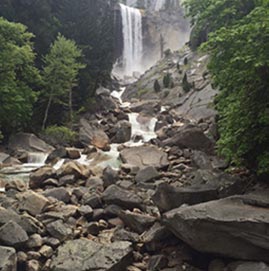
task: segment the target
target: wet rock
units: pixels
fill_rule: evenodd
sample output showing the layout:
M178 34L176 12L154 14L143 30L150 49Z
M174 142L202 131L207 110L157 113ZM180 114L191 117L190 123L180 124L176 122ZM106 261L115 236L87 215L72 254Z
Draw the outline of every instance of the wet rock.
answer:
M140 234L147 230L147 229L153 225L156 220L156 218L148 215L135 213L134 212L126 211L121 211L119 214L119 216L125 224L127 226L134 231Z
M166 183L161 183L158 187L155 193L152 197L152 199L161 212L169 211L182 205L182 204L186 204L191 205L212 200L217 199L218 197L218 193L217 188L204 185L205 186L201 186L182 188L177 188L173 186Z
M112 142L115 143L119 143L117 144L124 143L130 141L131 137L131 130L132 128L130 122L125 120L121 120L123 121L118 122L115 128L116 129L116 133L114 137L112 138Z
M81 119L80 124L81 126L79 132L79 139L82 144L86 147L89 145L92 145L98 148L102 149L106 149L109 144L109 139L105 132L102 129L98 128L97 127L86 120L85 119Z
M47 144L42 140L37 137L33 134L25 133L18 133L10 138L9 144L8 146L10 150L16 153L19 153L23 151L32 152L38 152L47 153L52 152L54 148L51 146Z
M269 265L266 264L262 262L236 262L238 263L233 263L228 265L227 269L230 271L269 271Z
M81 240L68 241L62 246L58 249L57 256L53 258L51 266L52 270L57 271L70 271L79 270L83 271L90 270L99 270L124 271L129 264L131 259L131 243L127 242L116 242L106 245L95 242L85 239L79 239Z
M201 150L207 153L212 153L213 149L213 144L211 140L203 133L202 129L196 126L191 124L188 124L183 126L178 129L177 130L174 136L163 141L162 144L164 146L177 146L181 148L187 148L195 150Z
M132 112L136 112L139 113L143 112L145 114L152 115L150 116L155 115L155 113L160 111L161 108L160 105L159 101L155 100L145 100L141 101L131 104L130 108Z
M57 148L50 153L46 160L46 163L49 163L55 161L60 158L65 158L67 157L67 153L66 148L62 147L59 147Z
M13 221L11 221L7 223L0 228L0 242L5 245L14 247L16 248L21 246L24 244L28 241L28 236L24 229L15 222Z
M78 149L72 148L66 148L67 157L71 159L79 159L81 156L80 151Z
M110 90L102 86L101 86L96 90L95 94L98 96L110 96Z
M119 176L118 171L114 170L109 166L105 168L103 172L103 183L105 188L113 184L116 184L117 180L118 182Z
M16 271L17 269L17 259L16 252L14 248L8 247L0 246L0 270L3 271Z
M187 207L178 208L164 214L164 221L171 231L180 239L184 241L197 250L203 252L216 254L228 257L246 260L268 261L269 249L266 232L269 230L269 214L268 210L269 204L267 191L254 194L242 196L235 196L215 201L209 202Z
M28 191L18 195L17 197L19 201L19 209L25 211L34 216L35 216L43 212L43 211L49 204L49 200L45 197L42 195L32 191Z
M52 167L46 166L37 170L30 174L29 186L31 189L40 188L44 186L44 181L47 179L56 177L56 172Z
M48 224L46 228L47 228L48 233L53 237L58 239L61 241L67 240L72 234L72 231L70 227L62 222L61 220L58 220Z
M150 167L146 167L138 171L138 172L135 177L135 181L139 183L142 182L149 182L159 177L159 173L156 169L155 167L149 166Z
M43 192L43 195L46 197L51 197L56 199L65 203L69 203L71 197L69 192L64 188L52 188L54 189L49 189Z
M0 164L2 164L6 162L6 161L10 156L10 155L6 153L0 152Z
M138 166L136 167L143 168L149 166L154 166L152 167L160 168L167 167L169 164L166 153L154 146L138 146L140 147L135 147L127 148L123 149L120 153L121 158L123 162L133 166Z
M136 208L141 208L142 204L143 203L141 198L137 195L127 190L121 188L116 185L110 185L104 192L102 196L102 200L107 204L113 204L129 209Z
M87 179L90 175L91 173L88 167L79 163L75 161L70 161L65 164L57 171L57 175L60 177L71 175L75 176L76 179L82 178L83 179Z

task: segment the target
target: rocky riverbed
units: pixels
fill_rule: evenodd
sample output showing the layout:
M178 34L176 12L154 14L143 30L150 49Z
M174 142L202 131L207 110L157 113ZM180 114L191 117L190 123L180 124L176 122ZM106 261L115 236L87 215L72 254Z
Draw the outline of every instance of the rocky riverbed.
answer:
M78 128L79 136L77 147L51 146L33 135L19 134L10 142L8 152L0 154L1 169L0 216L0 271L36 271L40 270L69 271L79 270L84 271L96 270L105 271L184 271L269 271L269 208L268 190L264 184L256 184L253 177L244 169L225 170L230 165L215 153L215 142L218 136L215 121L216 113L212 107L213 99L217 92L212 88L205 68L207 57L194 55L190 50L169 54L135 83L127 87L122 99L129 102L125 104L110 96L110 91L101 88L96 92L102 108L94 115L83 115ZM21 175L29 157L38 157L32 153L46 153L45 161ZM168 72L171 81L169 87L162 80ZM154 89L155 80L159 81L160 88ZM14 168L18 169L17 174L10 174ZM188 89L183 81L187 77Z

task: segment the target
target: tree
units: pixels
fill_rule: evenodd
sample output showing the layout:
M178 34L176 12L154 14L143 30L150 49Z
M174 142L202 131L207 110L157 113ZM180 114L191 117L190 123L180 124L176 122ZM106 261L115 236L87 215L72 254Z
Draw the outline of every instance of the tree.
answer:
M37 93L31 88L40 84L40 78L38 70L34 67L35 55L33 51L33 45L31 41L33 34L29 33L24 25L10 22L0 17L0 126L5 135L26 126L31 117L33 104L37 97Z
M207 26L210 31L207 42L201 46L203 50L209 51L211 55L209 67L215 85L221 90L216 100L216 104L219 114L219 119L218 123L220 135L220 139L218 142L219 152L225 156L237 165L244 165L261 175L269 173L269 84L268 80L269 76L269 54L268 50L269 42L269 0L236 0L231 2L230 0L217 1L209 0L205 1L191 0L186 0L185 4L189 9L189 13L197 29Z
M81 50L77 46L74 41L66 39L66 38L59 34L56 40L52 46L48 54L45 56L44 61L45 66L43 72L43 78L45 86L42 95L45 100L47 104L44 115L42 126L43 130L46 126L48 117L50 108L51 108L52 104L58 104L68 106L69 110L69 123L72 124L73 113L72 106L72 91L75 86L77 86L77 77L80 69L84 68L86 66L78 61L81 56Z

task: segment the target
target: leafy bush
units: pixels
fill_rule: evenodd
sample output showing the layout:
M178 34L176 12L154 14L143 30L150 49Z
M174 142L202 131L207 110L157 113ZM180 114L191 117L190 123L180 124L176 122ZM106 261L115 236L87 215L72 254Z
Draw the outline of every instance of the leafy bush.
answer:
M154 91L158 93L159 92L161 91L161 87L158 80L156 79L154 83Z
M188 81L187 74L185 73L183 78L182 81L182 87L185 92L189 92L191 90L192 86Z
M75 141L77 137L77 133L68 128L64 126L48 126L42 133L42 137L50 144L55 146L58 145L71 145Z
M165 88L171 88L173 85L173 79L170 73L166 73L168 74L164 75L163 80L163 84Z

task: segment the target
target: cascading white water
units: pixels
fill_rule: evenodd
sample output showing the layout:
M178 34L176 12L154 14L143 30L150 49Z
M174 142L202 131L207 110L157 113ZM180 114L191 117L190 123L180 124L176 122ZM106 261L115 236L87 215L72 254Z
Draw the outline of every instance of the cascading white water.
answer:
M159 11L160 10L164 7L165 3L165 0L156 0L154 9L156 10L154 11Z
M141 70L141 63L143 51L142 23L142 17L141 13L138 9L134 8L121 4L120 5L122 21L123 41L123 75L133 76L133 72Z

